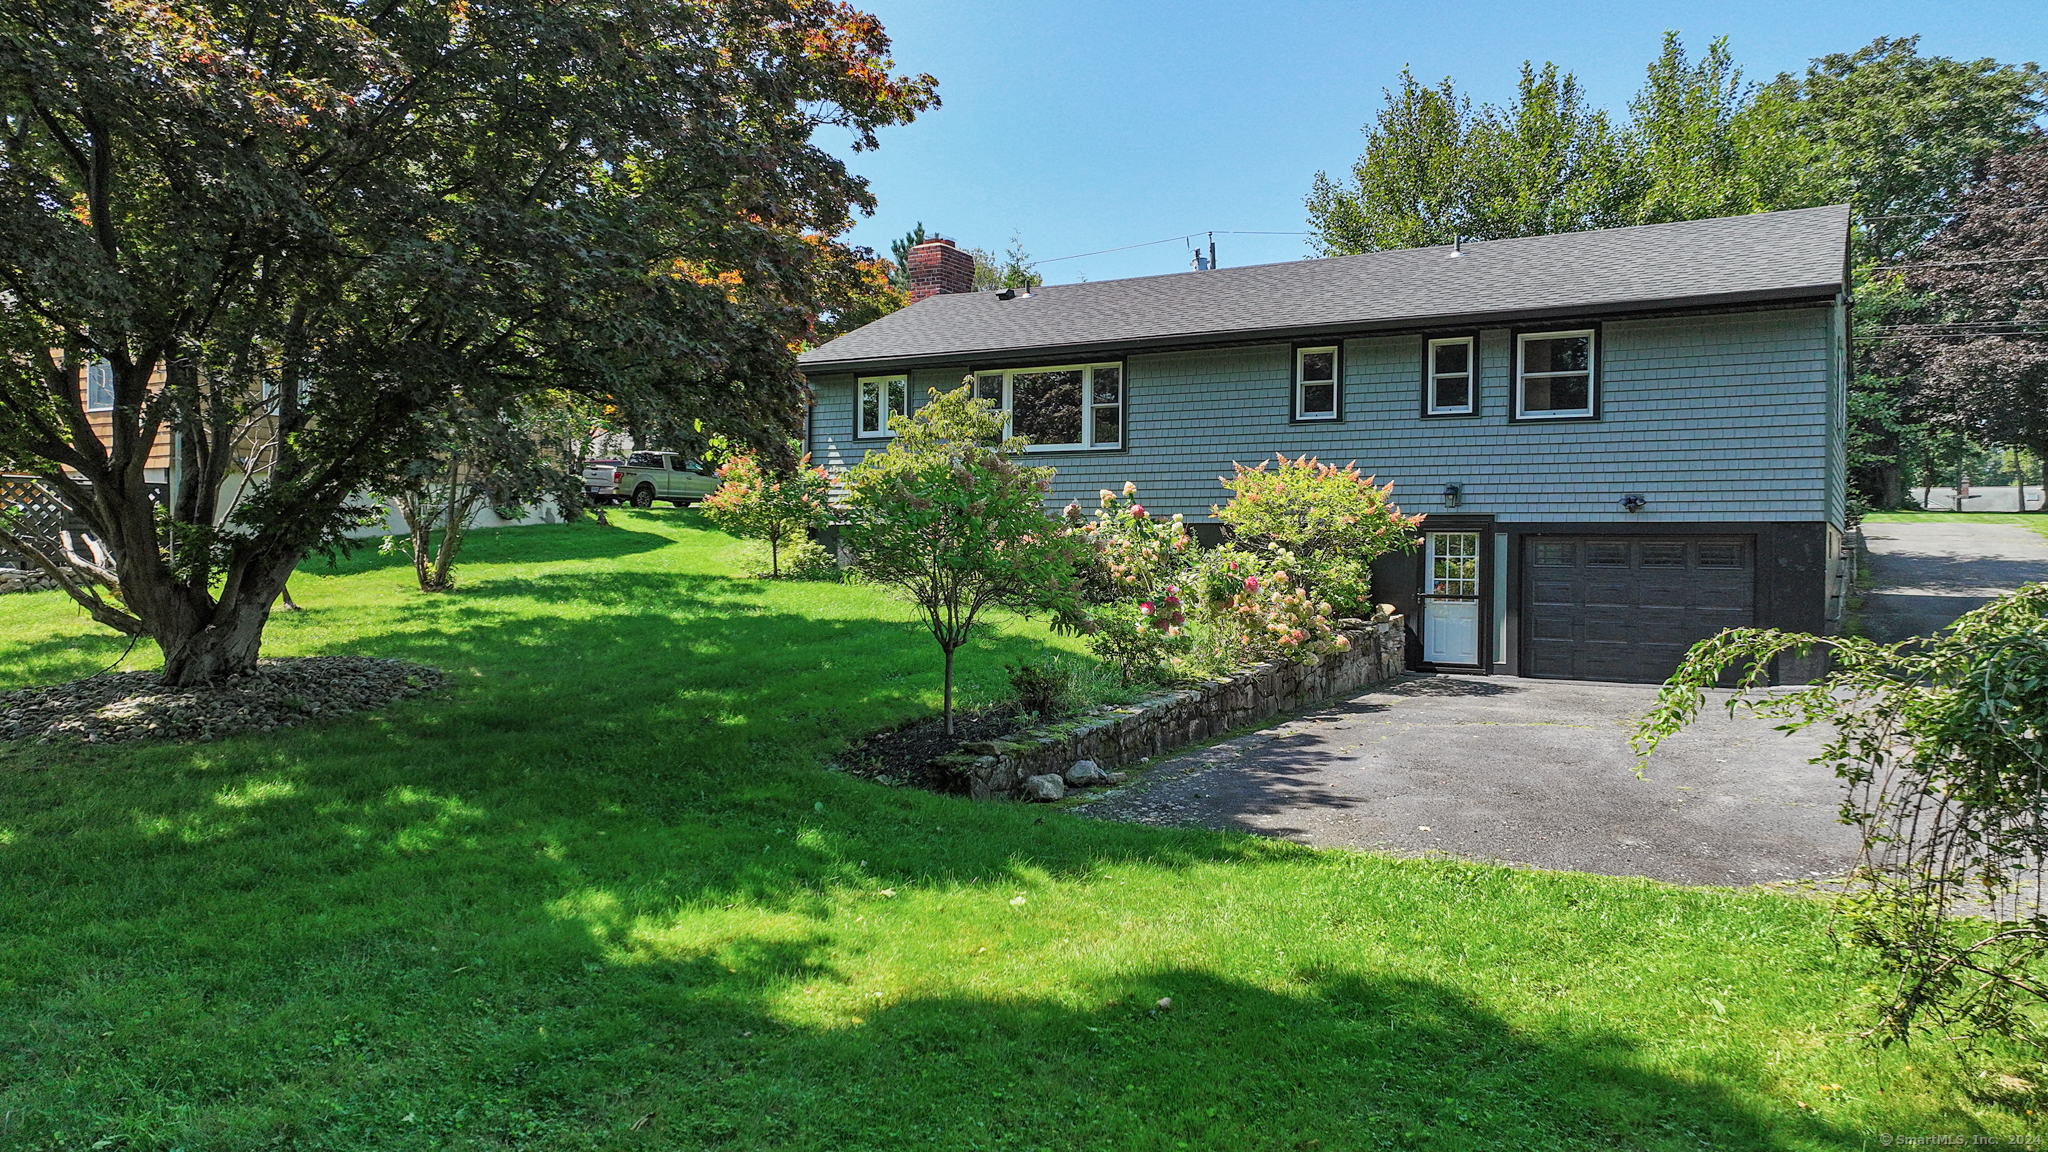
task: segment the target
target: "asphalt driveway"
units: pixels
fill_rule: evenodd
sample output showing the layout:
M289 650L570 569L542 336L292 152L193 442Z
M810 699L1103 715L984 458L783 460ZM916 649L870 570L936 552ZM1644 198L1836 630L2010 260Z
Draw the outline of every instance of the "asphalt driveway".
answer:
M1768 722L1714 708L1694 726L1669 740L1638 780L1628 732L1655 697L1655 686L1435 675L1413 677L1315 710L1277 726L1159 762L1129 785L1079 809L1087 815L1135 822L1235 829L1311 844L1457 857L1617 875L1640 875L1686 884L1742 885L1838 876L1853 864L1856 844L1850 829L1836 823L1840 782L1806 761L1819 751L1816 736L1781 734Z
M1861 632L1875 639L1888 642L1939 631L1965 612L2029 582L2048 581L2048 540L2026 527L2008 524L1983 524L1961 519L1954 522L1866 523L1863 528L1873 591L1867 596L1860 617Z

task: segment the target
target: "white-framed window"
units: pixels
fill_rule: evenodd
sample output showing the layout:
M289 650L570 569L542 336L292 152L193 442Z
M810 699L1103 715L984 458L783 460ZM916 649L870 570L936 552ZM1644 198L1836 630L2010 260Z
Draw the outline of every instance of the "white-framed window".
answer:
M1475 532L1435 532L1427 534L1427 552L1428 596L1475 599L1479 596L1479 534Z
M115 394L113 373L110 361L92 361L85 370L85 385L86 407L87 411L106 411L114 408Z
M1296 348L1294 374L1294 415L1296 420L1336 420L1339 415L1339 352L1337 347Z
M908 417L910 410L908 378L903 375L862 378L858 380L857 421L856 435L860 437L887 437L895 435L888 423L892 416Z
M997 403L1010 413L1009 432L1030 439L1030 451L1047 451L1121 448L1124 443L1124 366L1119 363L1103 363L975 372L974 395Z
M1517 336L1515 414L1518 419L1583 418L1596 414L1596 332L1591 329L1559 332L1523 333Z
M1427 415L1469 415L1475 411L1475 341L1470 337L1431 339L1427 343L1425 410Z

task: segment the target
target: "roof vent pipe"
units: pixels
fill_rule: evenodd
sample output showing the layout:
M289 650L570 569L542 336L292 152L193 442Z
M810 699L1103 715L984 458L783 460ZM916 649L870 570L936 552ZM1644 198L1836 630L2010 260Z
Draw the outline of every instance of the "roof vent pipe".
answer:
M1454 248L1450 256L1456 258L1462 256L1462 236L1454 232Z

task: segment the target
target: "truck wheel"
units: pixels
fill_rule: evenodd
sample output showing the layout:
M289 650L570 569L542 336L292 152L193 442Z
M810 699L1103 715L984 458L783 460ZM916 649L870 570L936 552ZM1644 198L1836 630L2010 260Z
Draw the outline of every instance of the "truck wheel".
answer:
M634 491L632 498L633 507L644 509L651 507L654 501L655 491L651 485L642 485Z

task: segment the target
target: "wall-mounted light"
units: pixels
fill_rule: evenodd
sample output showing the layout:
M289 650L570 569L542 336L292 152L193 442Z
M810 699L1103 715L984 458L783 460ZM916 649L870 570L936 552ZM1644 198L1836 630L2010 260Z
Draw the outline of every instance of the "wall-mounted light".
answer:
M1646 498L1639 494L1628 494L1621 497L1620 502L1626 511L1631 513L1640 511L1646 506L1647 502Z
M1444 506L1454 508L1460 506L1462 499L1462 486L1458 484L1447 484L1443 491Z

